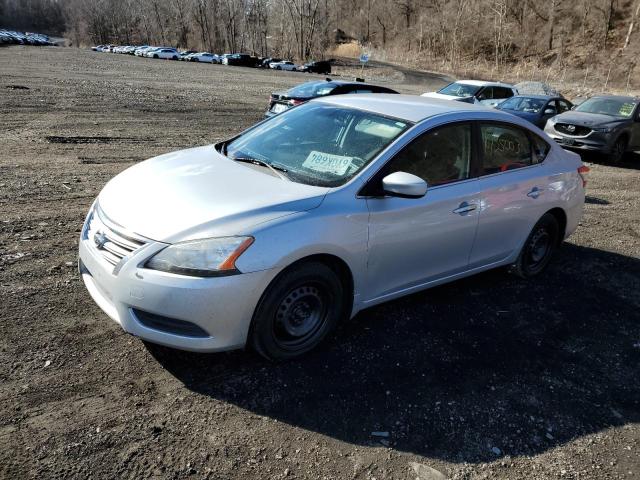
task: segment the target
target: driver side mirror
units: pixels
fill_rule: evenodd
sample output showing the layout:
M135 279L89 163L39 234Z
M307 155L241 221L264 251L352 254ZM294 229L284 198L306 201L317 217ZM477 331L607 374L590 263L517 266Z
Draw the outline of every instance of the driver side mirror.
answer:
M546 108L544 111L544 115L555 115L556 113L556 109L552 108Z
M421 198L426 194L428 186L426 181L415 175L405 172L395 172L386 176L382 180L382 186L385 193L391 196L406 198Z

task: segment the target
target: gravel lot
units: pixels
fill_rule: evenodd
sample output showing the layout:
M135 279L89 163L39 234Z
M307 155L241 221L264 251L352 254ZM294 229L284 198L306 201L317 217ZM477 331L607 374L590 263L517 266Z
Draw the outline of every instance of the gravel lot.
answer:
M273 365L250 352L198 355L149 346L123 332L95 306L78 278L75 265L77 236L87 208L108 179L134 163L163 152L215 142L260 120L270 92L310 78L301 74L151 60L61 48L7 47L0 50L0 478L154 478L441 479L640 479L640 154L615 169L592 157L588 202L581 228L562 248L544 277L522 282L500 269L364 311L319 349L298 362ZM443 83L435 77L374 66L368 73L405 92L419 93Z

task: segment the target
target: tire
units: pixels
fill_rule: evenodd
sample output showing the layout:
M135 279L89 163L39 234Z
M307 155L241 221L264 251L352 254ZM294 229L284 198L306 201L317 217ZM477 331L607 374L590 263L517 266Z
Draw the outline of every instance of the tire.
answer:
M623 159L625 155L627 148L627 140L625 136L621 135L616 141L613 146L611 151L608 155L608 160L612 163L616 164L620 163Z
M174 60L178 60L178 57L177 56L173 56L172 59Z
M303 355L317 346L333 329L345 313L345 293L343 284L337 274L325 264L316 261L294 266L278 275L264 293L255 311L250 331L250 344L259 354L270 360L277 361L287 360Z
M283 69L279 66L277 66L276 68L277 70L281 70Z
M160 57L156 54L154 54L153 57L154 59L158 59Z
M192 62L198 62L200 61L196 58L191 59Z
M516 262L513 266L513 272L517 275L524 279L533 277L543 272L551 259L560 242L560 228L557 220L552 214L546 213L535 225L527 238Z

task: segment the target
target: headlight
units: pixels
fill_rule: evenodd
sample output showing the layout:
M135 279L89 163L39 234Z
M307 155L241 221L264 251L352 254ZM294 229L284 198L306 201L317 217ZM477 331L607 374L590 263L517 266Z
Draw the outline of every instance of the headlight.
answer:
M146 262L145 267L151 269L167 272L200 277L208 277L226 275L238 273L235 263L237 259L254 241L253 237L242 236L244 237L229 237L205 239L174 244L163 249Z

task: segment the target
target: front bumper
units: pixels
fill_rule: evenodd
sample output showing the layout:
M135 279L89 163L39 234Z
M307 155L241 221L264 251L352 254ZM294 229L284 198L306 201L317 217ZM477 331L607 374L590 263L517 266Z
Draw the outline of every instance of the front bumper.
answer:
M547 126L544 130L554 141L564 148L601 152L602 153L610 153L611 147L608 137L604 134L596 132L591 133L585 137L573 137L557 132L553 127Z
M114 266L105 260L90 239L81 239L79 245L79 267L82 278L89 293L98 306L125 331L147 341L179 349L200 352L212 352L242 348L246 342L253 313L263 292L275 275L273 269L222 277L198 278L145 269L140 266L152 255L164 247L162 243L150 242L133 253L114 275ZM137 316L135 310L193 323L206 332L206 336L191 336L177 334L147 326Z

